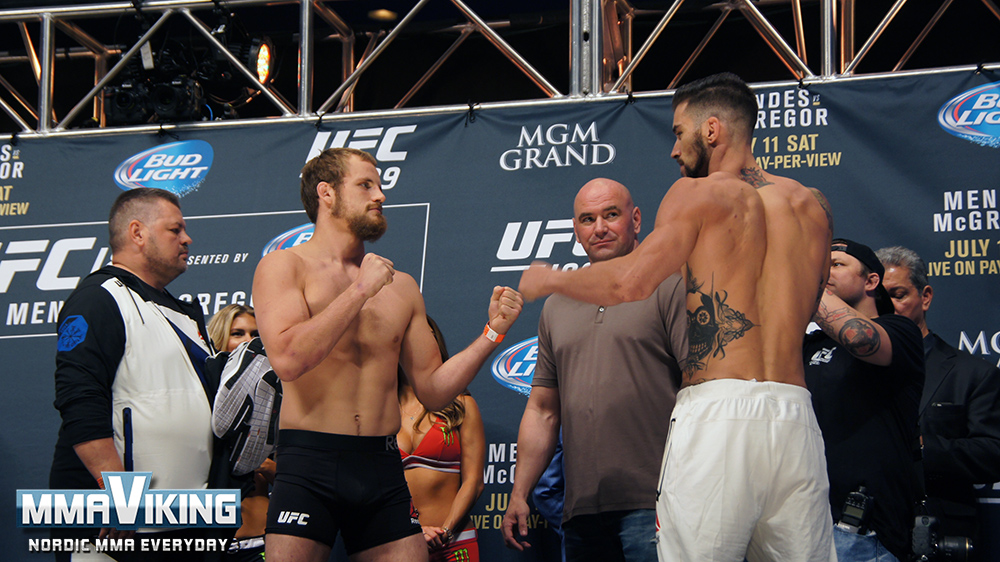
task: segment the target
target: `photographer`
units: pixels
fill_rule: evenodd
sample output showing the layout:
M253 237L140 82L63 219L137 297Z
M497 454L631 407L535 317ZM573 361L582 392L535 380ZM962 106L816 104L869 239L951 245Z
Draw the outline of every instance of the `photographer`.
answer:
M933 297L933 288L928 284L925 263L914 251L899 246L878 250L878 256L886 269L884 284L892 299L896 313L912 319L922 331L926 370L926 377L919 409L928 512L938 520L936 534L940 537L966 537L977 543L979 527L973 484L988 484L1000 480L1000 370L964 351L957 350L928 329L926 315Z

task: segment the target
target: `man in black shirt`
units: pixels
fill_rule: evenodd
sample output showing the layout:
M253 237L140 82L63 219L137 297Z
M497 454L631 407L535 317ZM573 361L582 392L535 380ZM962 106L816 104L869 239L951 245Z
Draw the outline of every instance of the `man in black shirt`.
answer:
M923 357L920 331L911 320L894 314L891 301L882 283L884 268L869 247L847 240L833 240L830 278L814 319L820 329L807 334L804 345L805 376L825 442L835 543L840 562L874 560L871 553L878 552L880 562L890 555L901 561L908 560L915 503L920 499L922 487L918 469L919 449L917 414L923 382ZM862 488L867 504L861 524L842 513L848 495Z
M897 313L913 320L922 332L926 375L919 413L923 450L923 462L929 513L938 518L940 535L970 537L975 545L979 536L978 514L974 484L990 484L1000 480L1000 370L994 365L950 345L928 328L926 318L933 296L933 289L928 283L925 262L912 250L897 246L878 250L877 254L886 269L884 284L891 297Z

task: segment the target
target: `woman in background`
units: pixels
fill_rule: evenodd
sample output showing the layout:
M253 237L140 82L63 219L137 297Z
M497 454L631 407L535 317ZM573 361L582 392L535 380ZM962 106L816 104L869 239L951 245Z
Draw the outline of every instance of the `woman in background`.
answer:
M400 369L398 391L402 424L397 437L407 482L412 498L412 505L420 522L430 553L430 562L478 562L479 558L476 529L468 515L484 488L485 444L484 426L476 401L467 393L459 396L444 410L429 413L417 399L413 390ZM447 360L448 354L436 323L428 317L429 324L441 351L442 361Z
M229 352L233 350L241 343L258 336L257 325L253 308L242 304L231 304L221 309L211 318L207 328L209 335L216 350L222 352Z
M264 547L264 533L269 500L268 491L275 474L275 462L268 458L252 475L252 483L248 481L242 486L243 496L241 503L242 526L236 531L229 548L227 560L234 562L243 561L258 561L263 559ZM216 350L220 352L232 352L241 343L258 336L257 326L253 307L238 304L231 304L222 309L212 317L208 325L209 335Z

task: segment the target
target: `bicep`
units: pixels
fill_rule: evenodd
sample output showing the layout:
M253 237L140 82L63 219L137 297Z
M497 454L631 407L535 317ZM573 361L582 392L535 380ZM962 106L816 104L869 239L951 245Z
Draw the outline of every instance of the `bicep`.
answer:
M662 281L671 275L678 272L694 250L704 216L710 210L702 204L699 195L693 189L683 185L675 185L664 197L658 210L654 228L635 250L622 259L627 260L623 269L624 284L642 288L641 292L644 297L650 295Z
M411 303L411 311L408 325L405 331L400 350L399 361L411 385L415 390L414 379L422 379L439 367L442 363L441 353L427 319L424 302L414 284L413 294L407 297L407 302ZM406 278L399 280L405 282Z
M299 272L296 261L290 253L286 255L281 252L277 252L264 257L258 265L254 276L253 289L255 312L260 334L267 350L277 352L283 347L281 334L297 324L310 319L309 310L299 280Z

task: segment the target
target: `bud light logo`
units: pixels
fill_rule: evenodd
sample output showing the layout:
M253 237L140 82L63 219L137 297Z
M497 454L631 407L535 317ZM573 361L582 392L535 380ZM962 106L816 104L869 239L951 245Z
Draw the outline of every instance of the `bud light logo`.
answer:
M121 163L114 172L114 180L121 189L126 190L144 187L163 189L174 193L181 197L197 189L205 179L212 164L214 153L210 144L204 141L195 140L177 142L158 146L135 155Z
M262 253L262 257L274 251L293 247L305 242L311 238L313 234L315 226L313 223L308 223L292 229L276 237L267 244Z
M995 82L965 92L954 98L941 107L938 114L938 121L942 128L953 135L978 144L1000 149L1000 82Z
M538 338L534 337L523 341L507 349L496 358L492 364L491 371L494 377L501 385L525 395L530 395L531 385L536 364L538 348Z

